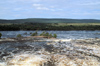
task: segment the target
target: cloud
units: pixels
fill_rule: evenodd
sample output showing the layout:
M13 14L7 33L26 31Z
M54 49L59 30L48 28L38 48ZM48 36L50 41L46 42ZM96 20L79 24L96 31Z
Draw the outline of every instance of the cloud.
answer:
M44 6L41 4L33 4L33 6L38 7Z
M37 9L42 10L51 10L49 8L45 7L37 7Z
M41 4L33 4L34 7L39 10L51 10L49 8L44 6Z
M63 9L59 9L54 6L45 6L42 4L33 4L33 8L34 7L39 10L49 10L52 11L61 10Z

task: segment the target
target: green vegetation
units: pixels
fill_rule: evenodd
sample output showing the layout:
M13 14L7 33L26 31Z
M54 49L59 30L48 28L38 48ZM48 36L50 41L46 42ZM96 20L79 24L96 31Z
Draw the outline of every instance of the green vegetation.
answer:
M0 38L1 40L2 33L0 33Z
M47 31L44 36L49 37L49 33Z
M28 19L22 19L10 20L6 20L2 19L1 18L0 23L9 23L7 24L12 23L100 23L100 20L92 19L59 19L61 18L57 19L51 19L47 18L49 19L43 18L32 18Z
M58 36L55 34L52 36L55 38Z
M47 33L49 32L43 32L39 35L42 36L49 38L57 38L57 35L55 33L53 37L52 34Z
M31 36L37 36L38 35L37 30L34 34L33 32Z
M39 35L41 36L45 36L45 32L43 32Z
M64 31L69 30L100 30L100 23L23 23L19 24L11 24L7 25L9 24L5 25L7 24L1 25L0 23L0 31L5 31L6 30L10 31L23 30L66 30ZM41 34L42 35L45 33Z
M47 32L42 32L39 36L43 36L47 38L57 38L57 35L55 33L52 37L52 34L50 34ZM30 36L38 36L38 35L37 31Z
M43 18L45 19L41 18L32 18L30 19L22 19L10 20L6 20L0 19L0 31L11 30L12 31L16 30L14 31L19 30L100 30L99 26L100 28L100 20L92 19L47 19Z
M53 37L52 34L49 34L49 37L52 38Z
M21 38L22 37L20 33L19 35L18 33L17 38Z

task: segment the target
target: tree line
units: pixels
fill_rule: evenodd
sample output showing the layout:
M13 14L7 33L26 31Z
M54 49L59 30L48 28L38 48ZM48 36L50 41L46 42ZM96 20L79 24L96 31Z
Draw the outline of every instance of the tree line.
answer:
M100 25L69 25L59 26L61 25L56 26L51 24L52 23L23 23L21 24L13 24L5 25L7 24L3 25L0 25L0 31L10 31L23 30L100 30ZM55 24L57 25L57 23Z

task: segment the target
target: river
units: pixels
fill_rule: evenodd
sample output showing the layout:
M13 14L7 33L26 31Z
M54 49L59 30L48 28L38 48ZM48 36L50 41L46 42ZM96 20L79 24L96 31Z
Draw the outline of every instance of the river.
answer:
M45 31L52 34L56 33L54 34L57 34L57 38L60 39L82 39L95 38L100 38L100 31ZM15 37L19 34L20 34L25 37L26 36L30 36L31 34L29 33L33 33L36 31L0 31L0 33L4 34L3 35L2 38L11 38ZM38 31L38 34L42 33L44 31Z
M0 42L0 66L100 66L100 38L100 31L46 31L46 32L54 34L55 32L57 35L57 39L64 40L70 40L68 41L36 41L13 41L9 42L9 41ZM2 38L14 38L19 34L20 34L25 37L26 36L30 36L31 34L29 33L33 33L36 31L0 31L1 34L2 32ZM38 31L38 34L42 33L44 31Z

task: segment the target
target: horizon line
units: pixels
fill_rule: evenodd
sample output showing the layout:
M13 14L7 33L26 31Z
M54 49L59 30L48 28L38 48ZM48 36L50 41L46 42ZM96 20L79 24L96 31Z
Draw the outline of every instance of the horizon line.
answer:
M22 18L10 19L2 18L4 19L0 19L1 20L14 20L27 19L76 19L74 18ZM100 20L100 19L97 19L93 18L95 19L90 18L80 19L80 18L77 20Z

